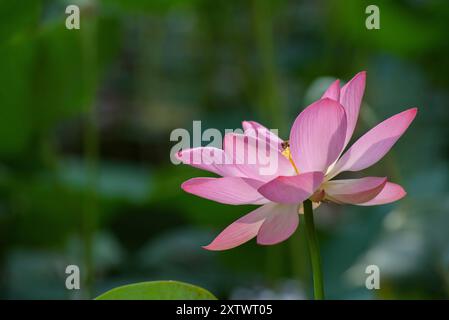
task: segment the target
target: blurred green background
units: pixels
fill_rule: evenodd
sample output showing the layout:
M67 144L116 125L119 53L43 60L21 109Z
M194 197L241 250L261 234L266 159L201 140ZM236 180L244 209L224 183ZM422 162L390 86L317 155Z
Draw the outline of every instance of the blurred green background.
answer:
M449 41L449 2L442 0L361 1L201 0L88 0L78 1L0 0L0 299L73 299L93 297L117 285L141 281L168 279L185 281L204 287L221 298L252 298L300 299L311 297L311 275L302 225L291 239L277 246L261 247L252 242L226 252L209 252L201 248L234 219L251 210L251 206L226 206L185 194L179 187L185 179L206 174L186 166L176 166L170 163L170 132L176 128L191 129L193 120L202 120L202 128L239 128L241 120L257 120L287 137L291 123L302 108L321 95L325 87L336 77L347 81L358 71L367 70L367 86L356 137L390 115L415 106L421 108L417 118L399 144L378 164L362 174L384 176L405 186L409 196L395 204L376 207L335 206L323 205L316 211L328 298L363 299L449 298L449 145ZM65 267L70 264L80 265L82 278L81 291L65 289ZM65 7L77 3L81 10L81 30L65 29ZM381 269L381 290L365 289L365 268L374 263ZM376 3L380 9L380 30L365 29L365 7Z

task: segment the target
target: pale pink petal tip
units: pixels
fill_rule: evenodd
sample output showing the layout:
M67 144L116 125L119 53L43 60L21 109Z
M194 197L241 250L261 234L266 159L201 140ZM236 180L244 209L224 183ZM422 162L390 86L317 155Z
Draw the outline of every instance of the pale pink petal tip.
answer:
M328 177L331 178L344 171L360 171L374 164L382 158L393 146L404 133L417 115L417 108L411 108L395 115L383 121L370 130L360 138L342 155L333 168L328 174Z
M324 187L326 195L330 200L339 203L344 203L355 204L364 203L374 198L382 191L388 179L384 177L365 177L357 179L333 180L325 183Z
M365 71L361 71L357 73L350 81L355 81L353 80L359 81L363 81L363 84L366 80L366 76L367 72Z
M381 192L375 197L369 201L362 203L361 203L357 205L366 206L381 205L391 203L399 200L406 196L407 194L403 187L397 184L389 182L387 182Z
M238 246L254 238L258 233L267 216L272 212L275 205L273 204L267 204L258 208L246 215L240 218L231 224L222 231L209 245L203 246L204 249L214 251L227 250Z
M323 98L329 98L336 101L339 101L340 97L340 81L341 80L337 79L327 88L322 97Z
M357 74L348 82L342 87L340 95L340 102L345 109L347 118L347 128L345 142L345 147L351 138L357 123L359 113L365 89L366 81L366 72L362 71Z
M298 205L278 205L274 211L266 219L258 232L257 239L257 243L261 245L272 245L277 244L286 240L294 233L297 228L299 222Z
M211 244L204 246L202 246L203 249L211 251L217 251L226 250L224 249L215 249L213 245L212 246L212 242Z

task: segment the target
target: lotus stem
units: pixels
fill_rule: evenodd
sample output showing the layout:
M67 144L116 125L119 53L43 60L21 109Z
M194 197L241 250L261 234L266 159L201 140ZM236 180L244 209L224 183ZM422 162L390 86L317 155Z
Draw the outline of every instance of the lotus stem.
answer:
M313 211L312 202L309 200L303 201L305 223L306 227L306 234L310 257L313 275L314 295L315 300L324 300L324 291L323 278L321 264L321 258L319 248L318 241L314 224Z

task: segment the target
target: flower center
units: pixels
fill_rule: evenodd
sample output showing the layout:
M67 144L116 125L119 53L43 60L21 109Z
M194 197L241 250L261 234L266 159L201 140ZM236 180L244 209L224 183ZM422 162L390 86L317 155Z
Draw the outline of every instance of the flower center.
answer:
M286 141L282 143L282 149L283 147L282 155L286 157L289 160L293 167L296 173L299 174L299 171L296 166L292 158L289 146L289 141Z
M281 146L283 147L282 155L288 159L292 165L297 175L298 174L299 176L299 171L296 166L292 158L291 152L289 146L289 141L284 141ZM325 196L325 192L323 189L319 189L315 191L315 192L309 199L313 202L318 204L323 201L324 201Z
M292 165L297 175L298 174L299 176L299 171L296 166L292 158L291 153L289 146L289 141L284 141L282 144L283 152L282 150L282 155L288 159ZM314 194L309 198L312 202L320 204L319 203L325 200L325 192L323 189L319 188L320 189L316 190Z

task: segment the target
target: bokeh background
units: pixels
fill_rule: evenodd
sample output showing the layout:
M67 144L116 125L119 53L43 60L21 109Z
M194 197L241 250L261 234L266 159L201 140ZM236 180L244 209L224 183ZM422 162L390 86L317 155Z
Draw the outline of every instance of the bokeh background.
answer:
M86 0L80 1L0 0L0 299L68 299L91 298L115 286L133 282L167 279L180 280L202 286L222 298L251 298L302 299L311 297L309 260L302 225L291 239L277 246L261 247L252 242L226 252L208 252L201 248L229 223L253 208L221 205L183 193L179 185L188 178L207 174L186 166L174 166L170 161L170 132L176 128L192 129L192 120L201 120L203 128L239 128L241 120L257 120L287 136L289 127L300 110L322 94L325 87L337 77L347 81L360 70L367 70L367 87L356 135L360 135L379 121L407 108L419 107L418 117L396 147L379 163L362 174L384 176L405 186L409 196L394 204L376 207L335 206L323 205L315 213L324 265L326 296L337 299L449 298L449 190L448 179L449 93L449 3L443 0L362 1L224 0ZM65 288L65 267L70 264L81 266L81 290L70 291ZM81 30L65 29L65 7L77 3L81 9ZM365 289L365 267L371 264L380 266L381 290ZM365 29L366 5L379 5L381 30Z

